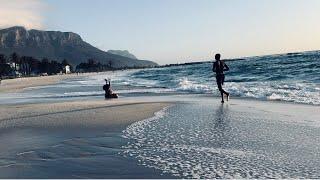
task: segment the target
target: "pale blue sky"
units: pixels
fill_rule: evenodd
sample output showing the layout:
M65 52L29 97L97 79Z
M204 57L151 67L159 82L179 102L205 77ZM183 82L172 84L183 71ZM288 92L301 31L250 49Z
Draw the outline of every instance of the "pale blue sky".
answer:
M126 49L142 59L150 59L162 64L170 63L205 60L212 58L214 52L221 52L225 58L279 53L320 49L320 0L42 0L42 6L46 9L41 11L41 21L43 29L50 30L70 31L80 34L84 40L104 50L113 49Z

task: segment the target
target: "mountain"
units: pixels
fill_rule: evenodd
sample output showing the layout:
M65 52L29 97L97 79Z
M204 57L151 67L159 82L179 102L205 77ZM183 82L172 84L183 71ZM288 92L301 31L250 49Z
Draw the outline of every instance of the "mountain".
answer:
M107 53L109 53L122 56L125 57L127 57L133 59L138 59L136 57L127 50L108 50Z
M33 30L27 30L23 27L16 26L9 28L0 30L0 54L10 55L14 52L18 53L21 56L31 56L39 59L46 58L60 62L64 59L66 59L74 66L78 65L79 63L84 62L91 58L103 64L111 64L114 68L137 67L150 67L158 65L152 61L144 60L138 60L128 52L120 53L112 53L103 51L82 40L82 39L78 34L71 32L49 31ZM125 54L122 56L119 54Z

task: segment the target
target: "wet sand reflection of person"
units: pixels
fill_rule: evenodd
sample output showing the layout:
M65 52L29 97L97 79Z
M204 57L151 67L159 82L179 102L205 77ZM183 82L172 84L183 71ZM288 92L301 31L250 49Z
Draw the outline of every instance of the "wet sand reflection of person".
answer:
M228 145L230 142L230 120L228 115L229 111L229 109L228 105L221 104L217 109L215 112L215 113L213 121L214 141L215 146L220 148L223 147L228 146Z

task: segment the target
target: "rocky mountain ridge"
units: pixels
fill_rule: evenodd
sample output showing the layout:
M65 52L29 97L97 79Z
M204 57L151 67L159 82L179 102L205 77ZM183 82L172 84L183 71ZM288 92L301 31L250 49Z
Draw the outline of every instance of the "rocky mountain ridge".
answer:
M112 64L112 67L116 68L137 67L150 67L158 65L152 61L144 60L138 60L127 51L116 51L116 53L105 52L91 45L83 40L80 35L72 32L49 31L33 30L26 30L24 27L16 26L9 28L0 30L0 54L10 55L15 52L22 56L30 56L41 59L42 58L48 58L60 62L64 59L67 59L72 65L76 65L82 62L85 62L89 59L93 59L103 64ZM124 52L123 57L119 52Z

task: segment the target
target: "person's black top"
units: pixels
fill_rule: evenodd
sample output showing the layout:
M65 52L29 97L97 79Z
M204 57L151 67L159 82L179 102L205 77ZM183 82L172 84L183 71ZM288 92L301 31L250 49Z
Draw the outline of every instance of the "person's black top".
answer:
M224 73L224 71L228 71L229 69L229 68L223 61L219 60L217 62L216 60L213 64L213 69L212 67L213 72L216 72L216 75L223 75Z
M104 90L106 94L110 94L111 90L111 86L110 81L108 82L107 80L106 83L103 87L103 91Z
M103 86L103 90L106 91L108 91L110 88L111 87L107 84Z

